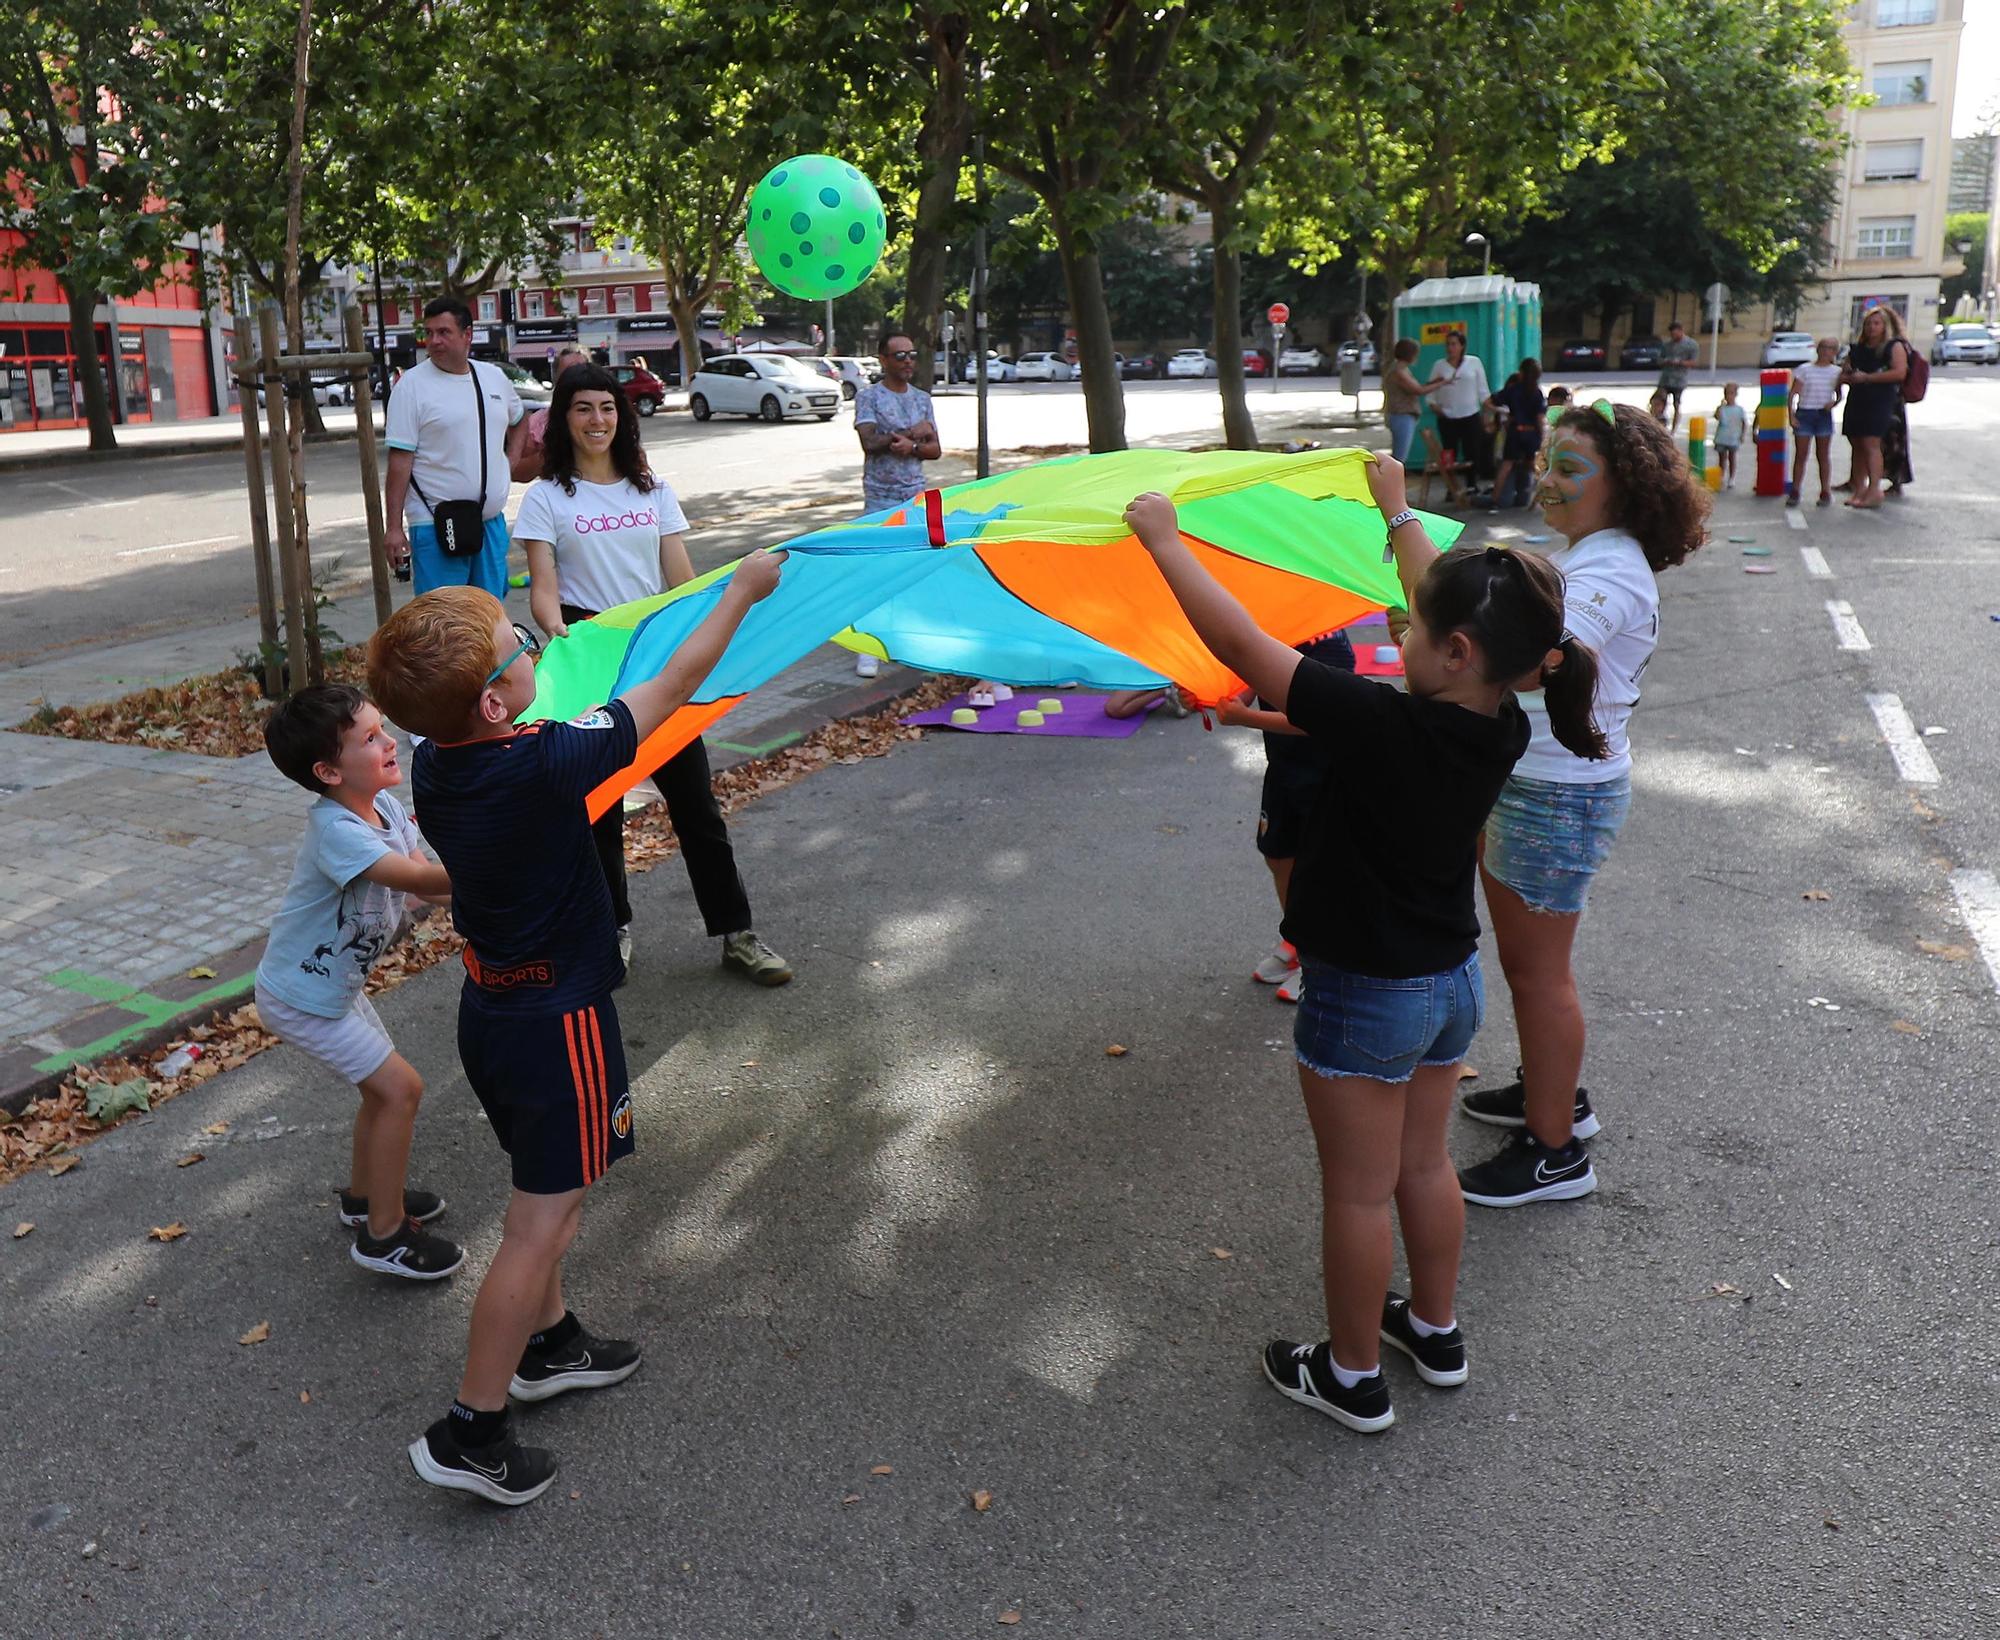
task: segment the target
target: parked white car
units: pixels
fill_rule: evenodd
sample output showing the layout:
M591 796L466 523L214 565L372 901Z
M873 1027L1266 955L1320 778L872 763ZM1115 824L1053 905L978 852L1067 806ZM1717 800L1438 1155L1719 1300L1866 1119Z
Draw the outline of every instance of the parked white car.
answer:
M518 397L532 408L544 407L551 402L553 394L552 385L510 361L500 361L497 366L515 388Z
M1284 348L1278 358L1278 375L1322 375L1331 372L1331 359L1318 347L1295 346Z
M1761 364L1765 367L1796 366L1812 363L1815 357L1815 339L1810 333L1794 331L1774 332L1763 348Z
M989 383L1013 382L1019 379L1015 361L989 349L987 355L987 376ZM976 361L970 353L961 360L954 358L961 380L969 383L976 379Z
M1172 379L1213 378L1218 375L1217 361L1201 349L1182 349L1169 358L1167 364L1167 376Z
M2000 363L2000 345L1985 325L1973 321L1947 324L1938 347L1938 362L1942 364L1961 363L1991 364Z
M841 403L841 389L805 362L780 354L742 355L730 354L708 359L696 374L690 388L689 409L697 421L707 421L714 414L743 414L775 423L793 417L812 416L822 421L831 420Z
M1031 352L1022 354L1015 362L1016 379L1020 381L1066 382L1076 378L1076 368L1059 354L1051 352Z

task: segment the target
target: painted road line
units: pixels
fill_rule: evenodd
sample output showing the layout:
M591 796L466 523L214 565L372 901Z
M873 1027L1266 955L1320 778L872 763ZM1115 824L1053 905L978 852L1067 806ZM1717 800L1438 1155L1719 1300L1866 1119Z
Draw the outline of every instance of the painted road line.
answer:
M1851 651L1865 651L1872 649L1872 644L1854 614L1850 604L1844 600L1826 600L1825 607L1831 620L1842 650Z
M2000 989L2000 888L1991 872L1960 868L1952 873L1952 884L1961 914L1980 951L1996 989Z
M1905 781L1920 784L1937 784L1940 779L1940 773L1921 736L1898 696L1887 693L1872 693L1867 696L1868 704L1888 745L1900 774Z
M1784 516L1788 525L1795 530L1804 531L1808 529L1808 523L1803 513L1798 507L1786 508Z
M149 555L242 540L240 533L201 538L134 549L121 550L114 555L123 558Z
M1817 578L1831 578L1832 572L1822 552L1816 547L1808 545L1800 547L1801 557L1810 576Z

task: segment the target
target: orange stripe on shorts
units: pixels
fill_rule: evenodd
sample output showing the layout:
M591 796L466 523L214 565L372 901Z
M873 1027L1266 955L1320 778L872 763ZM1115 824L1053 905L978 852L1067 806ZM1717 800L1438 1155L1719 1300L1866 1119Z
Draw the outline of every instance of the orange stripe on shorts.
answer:
M586 1185L592 1181L591 1164L593 1151L587 1083L580 1054L576 1016L566 1013L563 1017L564 1036L571 1066L578 1110L579 1130L579 1152L582 1181Z

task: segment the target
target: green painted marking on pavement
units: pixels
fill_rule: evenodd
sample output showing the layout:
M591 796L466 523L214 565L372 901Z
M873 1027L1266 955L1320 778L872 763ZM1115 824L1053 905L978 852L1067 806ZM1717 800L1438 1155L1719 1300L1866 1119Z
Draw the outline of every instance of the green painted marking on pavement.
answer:
M774 751L802 740L804 736L803 731L793 731L762 745L753 746L725 740L714 741L717 746L744 756L754 757L767 755Z
M43 976L43 982L59 988L84 994L100 1002L119 1003L138 994L137 987L112 979L91 975L69 968L64 968Z
M66 1048L35 1063L34 1070L48 1075L78 1062L86 1062L112 1052L180 1015L247 993L254 986L255 970L211 986L187 998L174 1002L67 969L46 977L50 983L107 1001L137 1016L130 1024L124 1025L91 1042ZM102 995L107 990L118 994Z

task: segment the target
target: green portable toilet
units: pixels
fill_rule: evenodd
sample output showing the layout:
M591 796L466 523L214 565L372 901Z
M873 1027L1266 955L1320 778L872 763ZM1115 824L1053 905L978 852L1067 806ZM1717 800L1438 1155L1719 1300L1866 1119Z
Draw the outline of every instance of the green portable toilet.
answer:
M1540 355L1540 287L1524 285L1501 275L1427 279L1397 297L1394 304L1395 337L1415 340L1420 350L1411 370L1420 382L1427 379L1434 364L1445 356L1445 336L1454 329L1465 333L1468 352L1483 361L1491 389L1501 386L1524 357ZM1420 423L1419 440L1411 449L1411 467L1421 469L1426 460ZM1423 413L1432 432L1436 431L1435 409L1427 397Z

